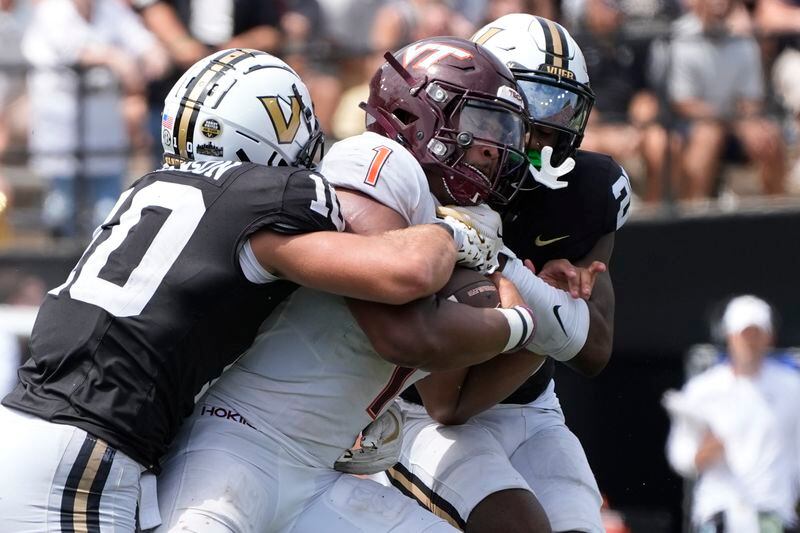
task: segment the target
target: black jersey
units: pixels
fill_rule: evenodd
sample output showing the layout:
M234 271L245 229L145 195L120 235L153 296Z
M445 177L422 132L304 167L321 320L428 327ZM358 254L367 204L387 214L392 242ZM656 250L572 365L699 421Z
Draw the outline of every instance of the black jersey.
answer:
M533 190L522 193L504 214L504 242L520 259L531 259L538 270L549 260L563 258L575 262L587 255L601 237L620 228L627 220L631 191L629 180L623 169L610 157L602 154L578 150L575 157L576 165L573 171L567 175L568 187L560 189L551 189L541 186ZM502 403L527 404L534 400L544 391L554 374L555 365L551 358L546 358L543 367ZM417 403L422 403L415 387L411 387L402 394L403 399Z
M560 189L550 189L543 186L523 194L504 215L504 243L522 259L530 259L539 270L549 260L564 258L574 263L587 255L602 236L615 231L622 227L628 217L631 198L631 189L628 177L620 165L607 155L579 150L575 155L576 167L567 176L568 187ZM502 403L525 404L532 402L544 391L555 372L554 359L547 357L543 367Z
M154 469L183 418L191 412L196 393L250 345L261 322L295 286L285 281L260 284L249 282L239 264L239 254L249 235L263 227L288 234L344 228L335 193L319 174L291 167L270 167L238 162L192 162L147 174L124 192L65 283L49 292L39 312L31 337L31 357L19 371L21 383L3 400L3 404L54 422L77 426L102 439L144 465Z

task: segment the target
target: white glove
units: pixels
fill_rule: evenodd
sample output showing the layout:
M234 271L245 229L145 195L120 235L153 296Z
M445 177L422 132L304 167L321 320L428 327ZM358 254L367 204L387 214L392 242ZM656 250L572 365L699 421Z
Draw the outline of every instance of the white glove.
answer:
M474 269L483 274L493 273L499 266L498 259L498 252L503 248L502 233L502 221L500 215L485 204L474 206L443 206L437 207L437 217L453 229L457 252L457 264Z
M529 170L535 180L551 189L559 189L567 187L568 183L563 181L559 181L559 178L571 172L575 167L575 160L569 156L560 166L554 168L551 164L551 160L554 149L550 146L544 146L541 151L541 168L537 169L533 164L529 164Z
M399 460L402 443L402 428L404 419L402 411L392 402L389 409L364 428L359 448L351 448L345 451L334 464L334 469L341 472L359 475L367 475L381 472L395 465Z

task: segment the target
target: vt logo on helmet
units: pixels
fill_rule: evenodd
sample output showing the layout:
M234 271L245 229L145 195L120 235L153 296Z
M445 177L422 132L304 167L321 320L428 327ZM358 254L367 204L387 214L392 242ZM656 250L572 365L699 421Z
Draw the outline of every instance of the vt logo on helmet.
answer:
M412 43L394 54L386 53L386 61L371 78L369 100L362 106L367 113L367 129L398 141L412 153L425 171L432 192L442 204L476 205L491 199L497 203L506 203L514 196L524 177L528 163L525 154L526 125L524 103L518 92L511 72L489 52L475 43L451 37L434 37Z
M219 160L232 161L247 161L272 166L312 166L316 150L322 146L322 134L313 109L308 89L296 73L280 59L261 51L245 49L229 49L202 59L192 66L173 87L166 99L162 116L162 144L167 162Z
M528 154L532 165L542 170L542 151L545 146L552 146L552 155L547 163L550 168L559 167L574 155L582 140L590 112L594 102L594 95L589 85L589 79L584 57L576 42L562 26L548 19L525 14L509 14L488 24L475 33L472 40L485 46L510 68L526 101L530 121L532 125ZM551 188L564 187L567 183L555 181L559 175L532 172L537 180Z

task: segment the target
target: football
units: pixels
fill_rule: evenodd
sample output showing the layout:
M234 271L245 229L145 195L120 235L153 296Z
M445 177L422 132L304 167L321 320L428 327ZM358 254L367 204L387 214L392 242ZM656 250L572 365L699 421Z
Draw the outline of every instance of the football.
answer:
M485 276L471 269L456 266L450 279L438 293L439 297L475 307L493 308L500 305L499 294L495 285Z

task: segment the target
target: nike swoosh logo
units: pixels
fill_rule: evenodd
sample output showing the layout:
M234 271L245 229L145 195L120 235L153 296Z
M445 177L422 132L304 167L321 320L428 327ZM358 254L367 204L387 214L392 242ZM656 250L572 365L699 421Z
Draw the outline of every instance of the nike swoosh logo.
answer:
M561 306L562 305L555 305L553 308L553 312L558 322L558 323L565 335L567 335L565 328L561 319L558 311Z
M545 246L550 244L570 237L570 235L566 235L547 240L543 239L541 235L538 235L535 240L535 245L540 247Z

